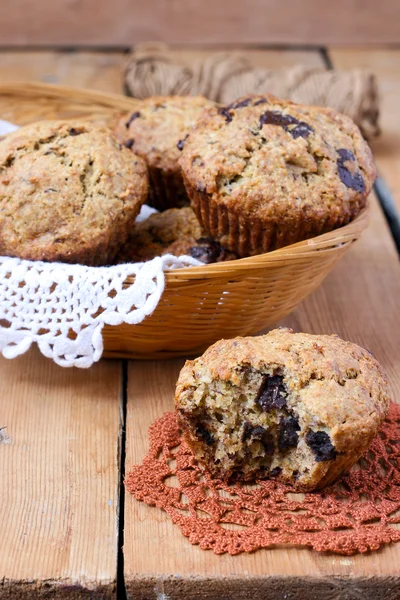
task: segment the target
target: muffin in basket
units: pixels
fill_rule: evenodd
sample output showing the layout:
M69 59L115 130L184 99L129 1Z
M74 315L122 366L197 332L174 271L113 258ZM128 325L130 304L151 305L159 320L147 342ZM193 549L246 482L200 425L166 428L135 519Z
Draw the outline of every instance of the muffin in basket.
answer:
M90 265L103 265L112 262L120 246L124 243L148 192L148 179L146 165L141 158L133 156L131 152L118 142L108 129L85 122L57 121L43 121L20 128L0 142L0 254L32 260L57 261Z
M324 233L346 224L357 216L365 204L375 178L375 168L370 150L356 125L348 118L329 109L302 106L267 95L243 98L225 107L215 107L204 112L184 146L180 160L187 192L193 207L203 227L226 248L243 257L273 250Z
M190 207L168 209L161 213L153 214L144 221L134 226L126 243L121 249L116 259L119 263L147 261L157 256L171 254L175 256L189 255L207 264L237 258L233 253L226 252L218 242L210 239L200 225L196 216Z
M175 400L179 423L196 457L214 475L225 479L234 478L250 480L256 477L275 477L303 489L316 489L324 486L353 465L369 446L389 408L389 398L386 378L380 366L370 353L356 345L342 340L337 336L296 333L288 329L280 329L263 336L222 340L213 345L199 359L187 361L178 378Z
M148 166L150 179L149 204L160 210L187 205L189 203L182 179L181 170L178 163L184 145L190 131L205 108L214 107L215 103L202 97L178 96L169 97L150 97L142 101L139 109L122 118L116 129L117 136L129 148L140 156L144 158Z

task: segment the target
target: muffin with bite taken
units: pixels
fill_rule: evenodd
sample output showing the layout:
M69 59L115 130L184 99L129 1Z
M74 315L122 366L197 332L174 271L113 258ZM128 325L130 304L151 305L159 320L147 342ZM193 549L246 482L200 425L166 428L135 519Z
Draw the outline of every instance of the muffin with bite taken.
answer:
M354 464L367 449L389 409L389 395L386 377L378 363L368 351L335 335L315 335L296 333L288 329L279 329L262 336L218 341L196 360L187 361L180 374L177 384L175 402L179 425L196 458L215 476L225 479L251 480L255 478L276 478L305 490L318 489L331 482Z

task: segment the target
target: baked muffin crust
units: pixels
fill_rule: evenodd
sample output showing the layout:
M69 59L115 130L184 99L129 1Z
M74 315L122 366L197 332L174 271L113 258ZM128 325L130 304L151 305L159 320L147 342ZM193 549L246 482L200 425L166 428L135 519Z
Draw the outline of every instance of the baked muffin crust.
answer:
M214 107L204 112L185 144L180 161L187 191L199 220L210 235L220 240L223 246L244 256L268 251L315 236L346 224L357 216L365 204L375 178L375 168L370 150L357 127L349 118L324 108L302 106L267 95L242 98L226 107Z
M138 109L122 118L116 130L117 136L127 147L145 159L149 169L150 181L149 204L161 210L168 208L184 206L189 203L183 183L180 167L178 163L181 153L190 131L205 108L215 106L214 102L202 97L182 96L157 96L144 99Z
M144 161L134 155L117 141L108 129L87 122L53 121L44 121L23 127L7 136L0 144L0 254L24 259L102 265L112 261L120 245L124 243L138 213L147 196L148 186L147 170Z

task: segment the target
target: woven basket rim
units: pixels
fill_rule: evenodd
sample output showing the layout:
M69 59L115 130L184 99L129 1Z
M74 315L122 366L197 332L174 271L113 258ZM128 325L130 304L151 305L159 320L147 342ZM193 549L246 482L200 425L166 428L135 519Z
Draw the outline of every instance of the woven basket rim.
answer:
M274 263L300 260L317 252L326 252L333 251L340 246L351 244L355 241L356 234L360 233L368 226L370 210L368 202L356 218L348 224L342 227L309 239L266 253L261 254L254 256L201 266L195 267L187 267L174 271L167 272L167 275L173 274L179 277L180 275L186 279L191 273L193 276L204 275L208 272L219 273L230 271L234 274L238 267L248 270L252 268L260 269Z
M173 280L177 282L183 280L205 278L209 275L229 275L233 277L242 271L261 270L273 264L277 265L281 262L292 262L299 261L321 252L331 252L342 246L346 246L354 242L368 225L369 217L369 207L368 202L358 216L352 221L346 225L321 235L266 253L250 257L195 267L187 267L165 272L167 281ZM44 83L24 81L18 81L10 83L0 83L0 96L18 96L25 99L30 98L46 98L57 100L72 101L79 104L116 111L129 111L136 107L140 101L136 99L113 93Z

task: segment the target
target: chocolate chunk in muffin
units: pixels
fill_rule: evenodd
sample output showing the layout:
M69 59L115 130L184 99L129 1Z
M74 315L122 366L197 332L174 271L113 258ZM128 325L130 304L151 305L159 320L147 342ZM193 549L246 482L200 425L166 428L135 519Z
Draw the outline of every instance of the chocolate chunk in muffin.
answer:
M338 170L341 181L345 184L345 186L351 189L362 193L365 189L365 182L360 172L356 170L356 159L353 153L346 149L339 149L337 153L341 156L337 161Z
M189 254L193 257L207 264L228 260L232 260L237 258L234 253L228 252L222 247L220 243L208 237L201 237L195 241L195 245L189 248Z
M284 408L286 405L286 400L287 392L283 384L283 377L279 375L268 377L264 377L258 394L257 401L263 411L267 412L269 410L276 408Z
M336 458L337 454L335 447L332 444L329 435L324 431L310 431L306 436L307 445L311 448L314 453L316 462L320 462L328 460L333 460Z
M278 448L282 451L286 450L290 448L294 448L298 446L299 437L298 433L300 430L299 422L297 418L291 415L286 417L282 417L279 423L278 430Z
M224 117L225 119L225 123L228 124L232 121L233 117L231 112L231 108L229 107L220 107L222 108L218 108L218 114Z
M205 443L209 446L210 446L214 443L214 439L212 435L208 430L205 425L201 424L198 424L196 428L196 432Z

